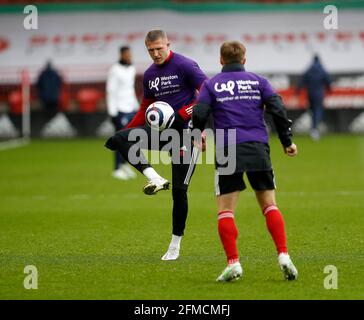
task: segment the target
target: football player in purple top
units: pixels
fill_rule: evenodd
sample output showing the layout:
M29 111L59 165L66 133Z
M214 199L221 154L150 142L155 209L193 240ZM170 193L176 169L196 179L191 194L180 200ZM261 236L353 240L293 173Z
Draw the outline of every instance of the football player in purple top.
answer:
M274 175L270 158L270 150L267 130L264 120L264 112L271 114L284 151L287 155L292 157L297 154L297 147L292 141L291 122L287 117L283 102L265 78L244 69L246 48L238 41L224 42L220 49L220 62L223 66L222 72L204 82L196 104L193 111L193 128L203 130L209 116L212 115L214 130L223 130L224 135L223 139L218 139L216 133L216 155L219 150L227 151L229 146L234 145L234 155L226 158L231 162L235 162L235 169L230 175L223 172L225 164L219 163L219 157L216 156L216 192L218 211L218 230L227 258L228 265L216 281L228 281L240 278L243 272L239 259L236 241L238 233L234 220L234 214L240 192L246 188L243 178L245 172L254 191L258 202L265 218L267 227L274 241L278 254L278 262L285 278L289 280L296 280L298 273L288 254L284 224L284 220L275 200L275 186ZM234 129L233 141L227 132Z
M162 101L168 103L175 110L175 118L169 129L176 129L182 138L182 133L187 127L192 115L192 110L196 100L197 92L207 77L196 62L171 50L167 34L162 30L150 30L146 36L145 43L148 52L154 63L145 71L143 79L143 97L139 111L128 125L126 130L119 131L106 142L106 147L112 150L118 150L124 158L149 180L143 189L145 194L152 195L161 190L169 189L169 182L158 174L146 159L135 163L129 158L129 150L137 143L129 138L129 134L135 127L144 130L149 149L152 149L151 141L154 133L150 127L145 124L145 111L150 104L156 101ZM188 143L178 142L178 161L174 161L172 155L172 196L173 200L172 219L172 237L167 253L162 256L162 260L175 260L179 257L180 243L184 232L188 209L187 191L190 180L195 168L198 153L198 149L194 148L192 138ZM164 142L160 141L159 150ZM140 148L137 153L141 157Z

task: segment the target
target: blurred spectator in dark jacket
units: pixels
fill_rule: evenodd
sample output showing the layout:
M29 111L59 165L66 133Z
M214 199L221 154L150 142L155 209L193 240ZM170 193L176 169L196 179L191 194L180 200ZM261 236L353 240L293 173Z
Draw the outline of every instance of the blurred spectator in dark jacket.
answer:
M298 83L297 90L297 95L302 88L307 88L308 99L312 117L312 126L311 135L312 139L317 140L320 138L319 125L323 118L324 108L323 101L324 103L325 89L331 92L331 80L330 76L321 64L320 59L317 55L315 55L312 63L302 76Z
M62 79L58 72L52 66L51 62L48 61L45 68L43 69L38 78L37 85L38 95L42 103L45 112L48 118L53 117L58 111L61 90L62 84Z

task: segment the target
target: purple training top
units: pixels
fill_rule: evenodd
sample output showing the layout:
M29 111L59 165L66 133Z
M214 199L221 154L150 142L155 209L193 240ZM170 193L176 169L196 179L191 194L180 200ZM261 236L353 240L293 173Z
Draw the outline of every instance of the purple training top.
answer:
M171 105L174 110L177 111L182 107L191 104L196 98L196 90L199 90L203 82L207 77L200 68L196 62L179 54L171 52L170 59L160 66L155 64L152 65L145 71L143 81L144 98L159 101L163 101Z
M211 107L215 129L232 129L236 129L236 141L229 141L229 143L256 142L268 143L268 135L264 119L264 101L276 93L267 80L260 76L250 72L246 72L240 64L240 68L233 68L232 71L224 67L223 71L212 78L205 81L198 98L198 103L208 104ZM228 132L225 130L224 135L224 142L226 146L228 142ZM217 140L216 144L221 144Z

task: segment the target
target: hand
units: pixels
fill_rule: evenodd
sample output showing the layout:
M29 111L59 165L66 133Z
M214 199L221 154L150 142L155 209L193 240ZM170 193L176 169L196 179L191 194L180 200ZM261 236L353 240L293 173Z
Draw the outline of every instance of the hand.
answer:
M201 141L194 141L194 145L197 147L203 152L206 150L206 134L204 130L201 134Z
M288 156L292 157L296 156L298 152L297 147L293 142L289 147L284 147L284 151Z
M201 150L203 153L206 149L206 134L204 130L201 135Z

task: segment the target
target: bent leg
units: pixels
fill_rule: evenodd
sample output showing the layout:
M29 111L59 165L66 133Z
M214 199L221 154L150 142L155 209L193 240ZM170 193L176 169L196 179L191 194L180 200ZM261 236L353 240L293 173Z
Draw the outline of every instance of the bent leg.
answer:
M142 137L139 141L133 141L129 139L129 135L134 128L130 129L122 130L117 132L105 142L105 147L111 150L116 150L120 152L121 156L125 159L141 173L147 168L152 167L145 158L143 154L140 149L140 143L144 143L148 147L149 134L150 130L146 130L142 127L136 129L141 130L140 133L147 141L141 141Z

